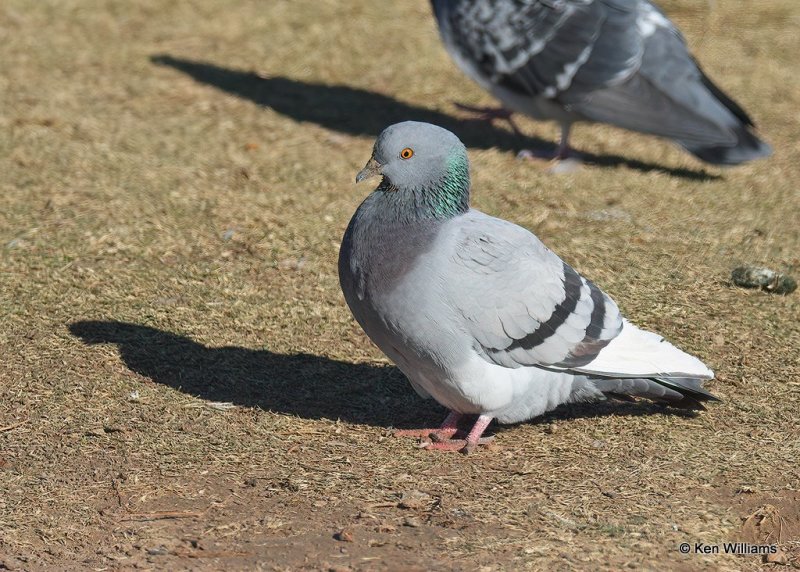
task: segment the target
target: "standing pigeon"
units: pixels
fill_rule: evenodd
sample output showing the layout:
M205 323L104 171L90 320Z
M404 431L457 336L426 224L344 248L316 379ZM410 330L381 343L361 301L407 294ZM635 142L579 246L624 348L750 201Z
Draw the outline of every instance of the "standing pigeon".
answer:
M469 208L469 165L464 145L449 131L427 123L405 122L387 127L377 139L370 162L357 175L356 182L380 174L384 179L356 210L343 237L339 259L340 282L346 300L357 321L378 347L399 366L420 396L432 397L451 412L438 430L423 430L427 448L470 451L486 441L480 437L493 418L504 424L525 421L565 403L602 399L607 396L638 396L682 407L703 409L700 402L717 399L702 388L702 380L713 379L713 373L696 358L681 351L656 334L639 329L622 317L615 303L594 284L577 273L524 228ZM460 416L477 415L477 421L465 439L454 439Z
M445 48L461 69L508 108L539 119L559 121L562 132L557 158L565 158L569 153L568 138L572 123L582 121L600 122L670 139L706 163L721 165L734 165L770 155L772 149L752 132L753 123L745 111L703 73L676 26L649 0L431 0ZM472 110L488 112L485 117L511 117L508 110Z

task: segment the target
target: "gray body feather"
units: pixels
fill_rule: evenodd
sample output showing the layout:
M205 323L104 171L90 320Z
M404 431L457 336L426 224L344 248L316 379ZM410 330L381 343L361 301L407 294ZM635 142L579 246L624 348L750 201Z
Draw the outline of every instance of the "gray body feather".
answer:
M566 402L603 399L605 394L625 394L692 408L701 408L700 402L715 398L703 389L700 382L714 375L696 359L681 352L659 337L639 329L623 319L614 301L576 272L525 229L474 210L445 221L397 221L383 217L380 195L373 194L362 204L351 221L340 248L339 275L345 298L359 324L378 347L400 367L420 396L431 396L449 409L463 413L489 414L504 423L529 419ZM630 332L635 347L640 341L647 355L643 365L628 361L626 342L618 348L608 347L623 331ZM614 352L611 367L597 360L607 347ZM651 351L648 344L668 350L663 356Z

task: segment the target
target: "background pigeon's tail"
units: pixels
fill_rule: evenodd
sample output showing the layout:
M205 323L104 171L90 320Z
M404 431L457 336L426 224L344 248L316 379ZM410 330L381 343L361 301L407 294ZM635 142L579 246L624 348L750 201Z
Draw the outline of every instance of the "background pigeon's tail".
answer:
M747 126L741 125L734 128L733 131L737 138L737 143L732 146L698 146L678 141L685 149L701 160L711 164L726 166L732 166L771 155L772 151L771 147L753 134Z
M755 125L744 109L720 89L697 65L701 76L701 83L716 100L726 108L740 123L733 130L737 140L736 146L699 146L695 144L683 145L686 149L700 159L712 164L723 165L734 165L771 155L772 149L768 144L760 140L751 130Z
M584 116L594 121L604 122L621 127L670 139L703 161L716 165L731 166L768 156L772 153L772 148L753 133L753 123L740 106L717 87L705 76L683 82L679 86L669 85L658 85L641 74L637 74L623 84L595 92L587 103L573 106Z
M672 140L703 161L719 165L734 165L771 155L771 148L753 133L754 123L740 105L724 92L705 74L696 61L688 52L680 36L670 26L661 26L646 38L645 49L639 69L623 82L596 90L583 100L573 104L572 109L590 120L607 123L635 131L663 137Z
M669 378L592 378L588 380L596 389L608 397L626 400L631 400L632 397L641 397L660 402L676 407L690 409L704 409L702 402L707 401L719 401L719 399L702 387L703 380L698 378L682 377L671 377Z

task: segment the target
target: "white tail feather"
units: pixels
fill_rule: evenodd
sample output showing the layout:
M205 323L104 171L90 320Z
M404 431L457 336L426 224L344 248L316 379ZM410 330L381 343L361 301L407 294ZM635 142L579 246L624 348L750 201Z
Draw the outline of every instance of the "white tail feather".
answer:
M712 379L715 375L706 365L697 358L680 350L657 334L640 329L626 320L623 320L623 327L619 335L615 338L589 363L581 367L571 368L573 371L615 377L684 377L702 379Z

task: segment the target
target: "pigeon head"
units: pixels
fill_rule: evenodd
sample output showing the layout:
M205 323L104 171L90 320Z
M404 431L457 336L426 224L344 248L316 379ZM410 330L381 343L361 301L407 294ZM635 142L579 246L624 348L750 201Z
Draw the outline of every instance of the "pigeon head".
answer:
M384 177L375 192L387 194L387 201L397 208L403 207L415 211L419 217L448 218L467 211L469 207L469 164L465 147L455 135L446 129L427 123L408 121L389 126L380 134L375 143L372 156L365 167L357 174L356 183L379 174Z

